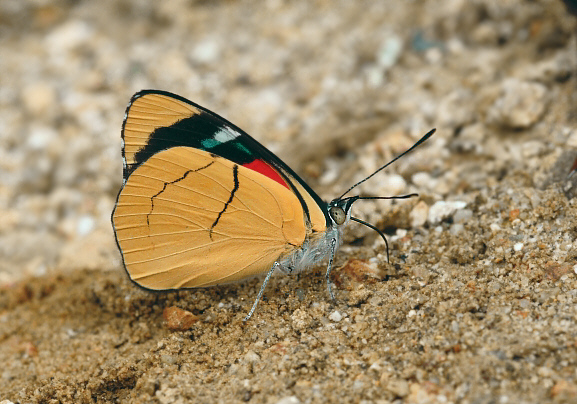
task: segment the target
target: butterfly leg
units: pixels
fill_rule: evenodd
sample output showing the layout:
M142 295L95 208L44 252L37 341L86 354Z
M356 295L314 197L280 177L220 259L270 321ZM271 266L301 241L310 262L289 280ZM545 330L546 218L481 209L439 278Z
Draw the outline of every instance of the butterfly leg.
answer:
M337 241L335 237L330 240L330 255L326 273L325 277L327 284L328 292L332 300L336 299L335 298L332 289L332 284L330 278L330 274L334 257L335 255Z
M244 319L243 321L245 321L249 320L255 311L258 304L263 294L265 289L268 282L275 270L279 267L279 263L277 262L276 261L267 274L256 298L253 304L251 309L248 314Z

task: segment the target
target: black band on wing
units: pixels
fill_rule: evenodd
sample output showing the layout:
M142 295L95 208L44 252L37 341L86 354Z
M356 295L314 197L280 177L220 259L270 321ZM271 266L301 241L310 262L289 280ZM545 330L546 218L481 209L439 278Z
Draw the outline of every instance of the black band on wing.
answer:
M226 210L229 205L233 200L236 192L239 188L238 169L238 165L235 164L233 167L233 175L234 187L230 194L228 201L225 204L223 208L219 213L216 219L212 225L209 231L209 235L212 241L212 234L213 230L218 223L222 215Z
M164 183L162 189L150 198L151 202L151 208L150 212L147 216L147 225L150 226L150 224L149 217L152 213L154 209L154 199L165 191L168 185L177 183L178 182L183 180L192 172L197 172L205 169L214 164L214 161L211 161L211 162L204 166L194 170L189 170L184 173L185 174L173 181Z

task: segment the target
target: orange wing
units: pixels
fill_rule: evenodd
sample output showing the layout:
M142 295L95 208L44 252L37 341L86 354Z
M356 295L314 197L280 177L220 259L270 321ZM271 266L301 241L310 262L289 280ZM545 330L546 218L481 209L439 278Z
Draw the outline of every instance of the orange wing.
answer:
M198 149L187 147L174 147L155 154L131 174L120 192L113 216L117 242L122 252L124 264L131 279L145 288L156 289L203 287L240 280L269 270L275 261L303 244L306 233L305 216L301 205L294 193L270 178L223 158Z

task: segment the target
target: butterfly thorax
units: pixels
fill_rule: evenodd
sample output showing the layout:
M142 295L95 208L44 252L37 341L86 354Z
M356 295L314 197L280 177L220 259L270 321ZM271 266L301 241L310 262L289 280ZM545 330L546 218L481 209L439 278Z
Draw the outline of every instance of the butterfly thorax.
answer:
M327 209L329 220L326 230L318 232L313 231L308 233L302 245L298 248L284 257L279 261L281 271L287 274L298 273L319 264L332 255L341 243L342 234L343 228L348 224L351 214L352 201L337 199L329 203Z
M323 232L314 232L307 236L303 244L292 252L279 260L280 269L283 273L288 274L299 273L307 269L315 266L326 260L331 255L331 244L333 240L337 247L341 244L342 226L333 225L329 227Z

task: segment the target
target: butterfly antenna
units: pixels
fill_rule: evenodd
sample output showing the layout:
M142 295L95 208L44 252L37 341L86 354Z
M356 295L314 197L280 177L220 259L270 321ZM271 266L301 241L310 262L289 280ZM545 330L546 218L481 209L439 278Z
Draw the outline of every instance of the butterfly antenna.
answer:
M381 167L371 174L362 180L358 182L352 186L337 199L341 199L354 188L366 181L390 165L399 159L413 150L424 142L434 134L437 128L434 128L431 130L420 139L412 146L407 150L399 155L389 162Z
M349 197L351 198L350 199L359 200L381 200L402 199L406 199L419 196L419 194L415 193L410 194L386 197L380 196L361 196ZM349 199L348 197L344 199Z
M387 259L387 263L389 263L389 247L388 242L384 234L377 228L369 223L357 218L351 216L350 219L354 221L364 225L376 231L383 239L385 243L386 247Z
M411 194L403 195L388 197L373 197L369 196L365 197L361 196L354 196L346 199L351 201L347 204L349 206L353 203L358 200L367 200L386 199L390 200L391 199L405 199L418 196L415 192ZM389 262L389 249L388 242L386 238L382 232L377 228L371 224L360 219L351 216L350 219L354 221L364 225L374 230L382 237L384 241L386 246L387 256L387 262Z

